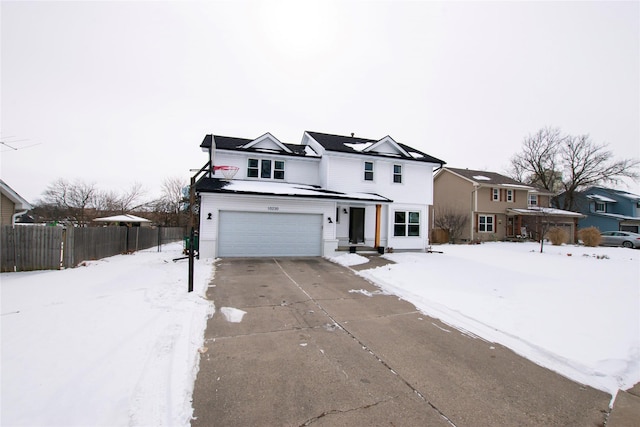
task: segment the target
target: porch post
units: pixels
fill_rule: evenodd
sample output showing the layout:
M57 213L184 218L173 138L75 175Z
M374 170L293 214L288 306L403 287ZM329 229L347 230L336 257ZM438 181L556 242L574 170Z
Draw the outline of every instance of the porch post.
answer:
M380 247L380 238L381 216L381 205L377 203L376 208L376 218L375 241L374 245L376 248Z

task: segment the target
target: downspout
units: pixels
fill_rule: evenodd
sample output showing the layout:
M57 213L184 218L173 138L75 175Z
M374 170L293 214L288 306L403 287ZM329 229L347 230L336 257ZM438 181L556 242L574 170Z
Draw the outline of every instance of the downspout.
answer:
M15 229L15 224L17 217L21 216L27 213L29 211L25 210L13 214L11 223L12 229ZM17 246L14 241L13 250L14 248L14 260L13 264L14 264L13 268L14 272L17 272Z
M475 232L475 213L477 210L477 193L479 186L480 185L474 184L473 183L472 202L470 218L471 236L470 242L471 241L472 243L475 239L474 230Z
M16 220L19 216L21 216L27 213L29 211L27 210L23 210L25 211L18 212L12 215L12 219L11 224L13 228L15 228L15 224Z

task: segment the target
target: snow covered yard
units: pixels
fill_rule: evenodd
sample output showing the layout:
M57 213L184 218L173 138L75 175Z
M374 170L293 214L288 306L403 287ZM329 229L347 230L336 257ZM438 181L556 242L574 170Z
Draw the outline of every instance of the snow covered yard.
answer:
M0 274L1 315L1 425L62 425L66 426L189 425L192 413L191 400L206 320L213 312L213 305L202 297L213 271L212 262L200 260L195 263L194 292L188 294L187 261L172 262L173 258L181 257L182 243L162 246L162 253L155 248L128 255L121 255L87 263L76 269Z
M537 363L574 380L615 395L618 389L626 389L640 381L640 250L621 248L591 248L571 245L555 246L545 244L544 253L539 253L539 243L511 243L497 242L478 245L445 245L434 248L445 253L400 253L383 255L397 263L373 269L363 270L359 273L387 291L409 301L422 311L468 333L505 346ZM345 265L366 262L366 258L352 253L331 259Z

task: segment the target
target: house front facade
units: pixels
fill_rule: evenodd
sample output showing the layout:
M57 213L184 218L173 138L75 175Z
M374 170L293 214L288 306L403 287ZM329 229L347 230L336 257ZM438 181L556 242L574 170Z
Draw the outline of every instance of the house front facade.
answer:
M585 215L579 222L579 228L585 228L593 226L597 228L601 231L628 231L637 233L640 232L640 196L635 194L620 190L593 186L583 191L574 194L575 206L575 210ZM559 198L561 203L565 195L561 194Z
M200 146L210 157L195 187L200 201L199 242L201 255L208 257L262 256L330 256L340 249L365 247L424 250L428 244L429 206L433 199L433 170L443 164L441 160L397 142L389 136L376 140L306 131L300 144L284 143L269 133L254 139L207 135ZM227 179L222 172L236 169L233 179Z
M436 223L438 217L457 213L465 216L467 220L459 237L464 242L502 240L512 238L529 238L540 240L545 229L552 226L565 229L571 242L576 240L576 222L582 215L576 213L550 208L550 201L553 194L537 188L527 185L495 172L445 167L437 171L434 180L434 191L433 218Z

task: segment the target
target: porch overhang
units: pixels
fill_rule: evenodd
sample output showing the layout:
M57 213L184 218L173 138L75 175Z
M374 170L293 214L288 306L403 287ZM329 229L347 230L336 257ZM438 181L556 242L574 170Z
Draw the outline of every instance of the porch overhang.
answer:
M536 208L531 207L526 209L522 208L511 208L507 209L507 215L539 216L562 217L567 219L584 218L587 216L580 213L563 210L559 209L542 207Z

